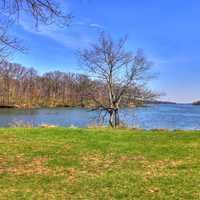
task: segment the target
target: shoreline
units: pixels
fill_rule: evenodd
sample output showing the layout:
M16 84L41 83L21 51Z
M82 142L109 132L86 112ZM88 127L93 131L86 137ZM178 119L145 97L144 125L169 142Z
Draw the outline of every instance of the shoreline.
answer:
M33 109L50 108L80 108L93 109L96 107L93 105L67 105L63 104L53 105L24 105L26 104L19 105L15 104L17 105L0 105L0 109ZM157 102L151 102L149 103L139 104L135 105L131 104L132 105L125 105L119 108L129 108L146 107L152 105L160 105L164 104L173 105L178 105L179 103L175 103ZM180 105L184 105L182 104L180 102ZM192 103L191 105L193 105Z
M6 105L4 106L0 106L0 109L35 109L50 108L48 109L53 108L78 108L93 109L96 107L94 106L89 106L73 105L63 105L47 106L27 106L11 105ZM151 104L147 104L143 105L133 105L120 107L123 108L129 108L144 107L149 105Z

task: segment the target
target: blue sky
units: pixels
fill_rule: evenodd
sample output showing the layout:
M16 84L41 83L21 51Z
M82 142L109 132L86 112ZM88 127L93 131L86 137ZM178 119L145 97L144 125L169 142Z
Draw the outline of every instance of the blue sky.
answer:
M25 45L29 48L29 54L18 54L13 55L12 60L28 67L34 67L41 73L52 70L68 71L73 72L82 72L75 55L76 49L87 47L89 43L93 42L97 39L97 35L102 31L108 32L116 39L128 33L129 38L127 48L134 51L138 48L142 48L149 59L154 62L153 70L159 74L158 78L149 85L154 89L167 94L161 99L180 102L190 102L194 100L200 99L200 93L199 89L200 81L200 20L200 1L196 0L187 1L177 0L169 0L167 1L159 0L72 0L65 0L65 9L72 11L74 18L70 27L65 28L51 27L40 27L39 31L35 30L29 18L25 17L13 28L12 32L23 40Z

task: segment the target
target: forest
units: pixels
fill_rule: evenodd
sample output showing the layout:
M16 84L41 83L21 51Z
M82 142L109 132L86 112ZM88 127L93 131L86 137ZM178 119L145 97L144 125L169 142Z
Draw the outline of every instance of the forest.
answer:
M24 67L19 64L12 63L5 61L0 63L0 103L1 107L27 107L50 106L85 106L89 104L86 94L86 90L88 86L91 82L88 77L83 75L70 73L66 73L58 71L50 72L41 75L33 68L28 68Z
M105 86L101 81L93 80L86 75L73 73L68 73L64 72L56 71L45 73L41 75L33 68L28 68L16 63L11 63L7 61L2 61L0 64L0 107L14 107L21 108L44 107L75 106L88 107L93 107L96 103L93 97L102 101L106 101ZM139 101L132 92L123 99L123 105L130 105L136 102L141 103L142 98ZM136 93L134 88L134 94Z

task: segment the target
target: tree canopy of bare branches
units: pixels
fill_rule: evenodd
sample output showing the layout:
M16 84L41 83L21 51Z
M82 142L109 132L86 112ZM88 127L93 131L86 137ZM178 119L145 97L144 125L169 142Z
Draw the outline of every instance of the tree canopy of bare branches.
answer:
M62 9L63 5L59 5L59 1L57 0L0 0L0 12L8 17L12 17L12 19L17 20L18 20L23 13L25 13L32 17L35 23L35 25L39 25L39 23L41 23L47 25L54 23L57 23L65 25L69 24L70 21L72 17L71 13L67 13ZM63 3L64 5L64 0Z
M36 29L40 24L45 25L56 24L60 26L65 26L70 24L72 17L71 13L69 13L63 9L64 2L63 0L63 5L59 5L59 0L0 0L0 58L6 58L12 50L19 51L24 51L23 45L21 45L21 41L16 38L12 35L9 34L9 30L12 24L17 22L18 20L22 19L22 16L26 15L32 19L32 23L35 25Z
M0 62L7 59L11 53L12 51L16 51L25 52L25 49L21 43L21 41L17 38L9 34L9 23L6 24L0 20Z
M131 99L137 101L144 102L148 100L152 100L155 96L153 92L146 87L147 83L152 77L150 71L151 63L146 59L141 50L139 50L135 53L126 51L125 46L127 39L127 37L122 38L118 41L114 41L111 37L104 33L102 33L99 38L98 42L96 44L92 44L89 49L84 49L79 52L79 58L82 63L86 68L90 76L102 83L100 88L93 88L93 90L90 90L90 97L94 100L97 105L96 109L97 109L109 115L109 123L111 127L115 127L119 126L120 122L119 115L119 109L123 102L127 101ZM99 96L95 95L98 91L105 97L100 99Z

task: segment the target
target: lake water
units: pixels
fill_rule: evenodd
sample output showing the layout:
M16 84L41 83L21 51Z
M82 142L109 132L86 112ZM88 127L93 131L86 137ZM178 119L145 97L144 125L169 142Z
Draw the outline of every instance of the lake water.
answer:
M125 108L121 109L120 115L123 120L128 126L133 127L149 129L156 128L181 129L189 130L190 129L200 129L200 106L187 105L181 104L159 104L157 105L151 105L146 107L136 108ZM39 109L0 109L0 127L8 127L12 124L16 122L24 123L28 123L33 125L38 126L42 124L50 124L62 126L69 126L86 127L91 124L93 124L98 114L87 109L77 108L41 108Z

